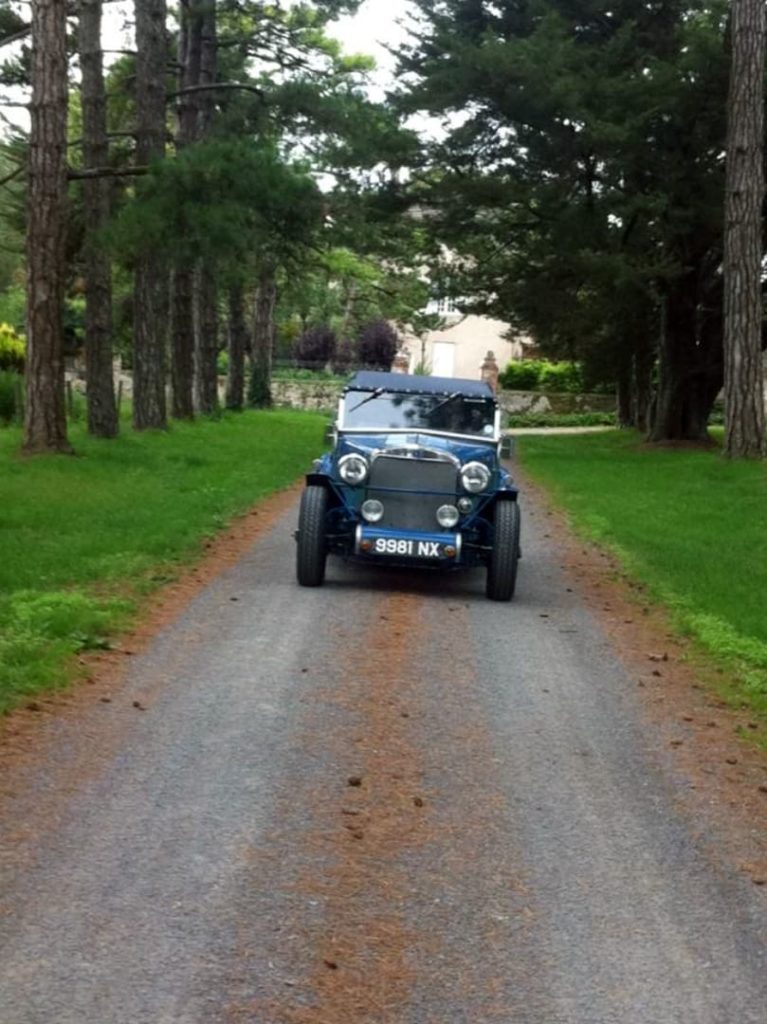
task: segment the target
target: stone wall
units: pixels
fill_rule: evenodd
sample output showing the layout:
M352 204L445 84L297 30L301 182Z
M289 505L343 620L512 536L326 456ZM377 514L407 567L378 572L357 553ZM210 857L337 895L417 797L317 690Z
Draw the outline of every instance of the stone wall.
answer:
M499 403L506 414L537 413L614 412L616 407L614 397L609 395L526 392L501 390L499 394ZM285 407L300 410L319 411L335 414L343 385L335 381L280 380L272 380L271 390L275 406ZM132 395L132 376L124 371L116 379L116 386L120 386L122 399L130 399ZM75 391L85 392L85 384L82 375L68 372L67 377ZM225 390L226 379L222 376L219 380L219 397L223 402Z
M523 392L502 390L499 394L499 404L506 413L533 413L614 412L616 407L614 396L607 395ZM298 409L315 410L335 412L342 387L339 383L327 381L317 382L277 380L272 382L272 394L275 405Z
M616 411L616 401L614 396L601 394L542 393L521 391L501 390L498 395L500 407L508 414L543 413L567 414L579 412L607 412L612 413Z
M313 381L297 380L293 381L280 379L272 381L271 386L272 397L275 405L300 410L335 412L343 388L342 384L332 381Z

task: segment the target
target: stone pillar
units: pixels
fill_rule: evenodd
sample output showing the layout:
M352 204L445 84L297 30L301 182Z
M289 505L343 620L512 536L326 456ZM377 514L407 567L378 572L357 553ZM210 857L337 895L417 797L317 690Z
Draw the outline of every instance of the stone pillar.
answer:
M408 374L410 365L410 355L408 349L402 349L397 354L394 359L392 366L392 373Z
M481 368L481 380L489 384L492 390L497 393L499 384L499 368L493 351L488 350Z

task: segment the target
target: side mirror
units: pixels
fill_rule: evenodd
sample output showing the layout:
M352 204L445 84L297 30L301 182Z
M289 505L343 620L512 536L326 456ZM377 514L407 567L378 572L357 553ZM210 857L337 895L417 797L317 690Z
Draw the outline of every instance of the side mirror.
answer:
M325 426L324 441L326 446L331 447L335 444L336 434L336 427L334 422L331 422Z
M502 459L509 459L513 457L515 444L514 438L508 435L502 437L500 448L500 455Z

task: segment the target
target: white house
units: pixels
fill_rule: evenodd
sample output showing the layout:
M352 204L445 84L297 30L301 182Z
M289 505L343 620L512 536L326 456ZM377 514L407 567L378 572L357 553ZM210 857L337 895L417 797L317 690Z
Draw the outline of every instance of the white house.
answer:
M442 326L437 330L431 330L420 336L405 331L403 349L407 355L410 373L418 366L424 366L428 373L434 376L478 379L483 362L488 351L493 351L499 368L503 369L510 361L524 358L527 350L532 348L532 341L524 336L513 336L507 323L489 317L462 314L456 308L453 299L440 299L430 303L425 312L442 317Z

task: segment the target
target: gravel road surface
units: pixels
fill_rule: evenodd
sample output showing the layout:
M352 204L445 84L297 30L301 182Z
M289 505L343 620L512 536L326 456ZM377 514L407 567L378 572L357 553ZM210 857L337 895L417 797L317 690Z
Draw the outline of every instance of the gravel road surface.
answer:
M0 1024L567 1024L764 1024L767 1020L767 894L716 854L701 822L688 820L677 797L680 781L664 773L635 690L591 615L563 580L556 549L527 516L517 600L509 606L485 601L483 573L449 577L368 570L331 561L325 588L301 591L293 581L295 511L280 520L239 564L209 585L131 666L130 677L110 704L95 698L76 723L64 717L42 763L27 763L15 815L4 823L0 915Z

